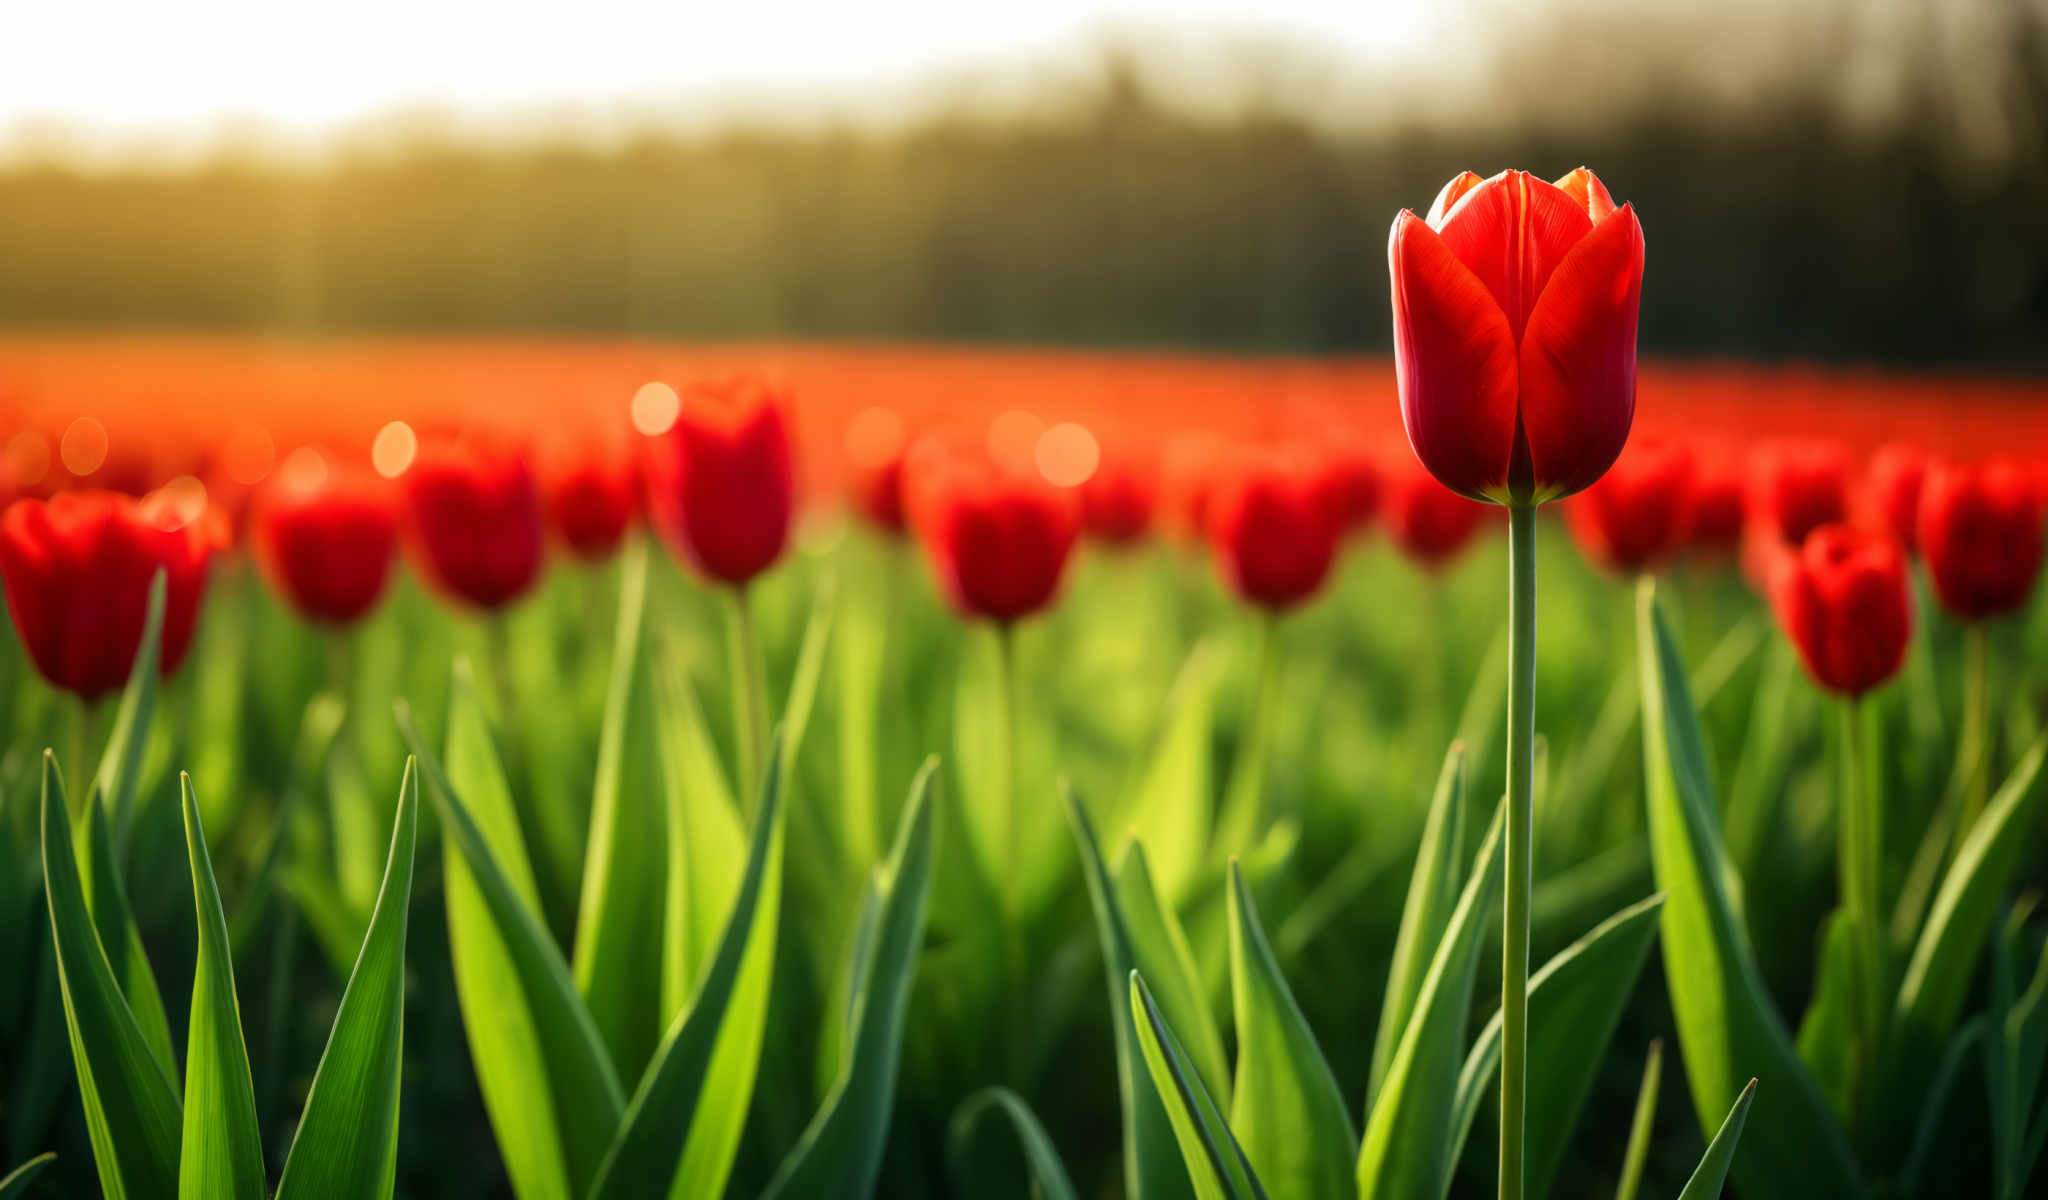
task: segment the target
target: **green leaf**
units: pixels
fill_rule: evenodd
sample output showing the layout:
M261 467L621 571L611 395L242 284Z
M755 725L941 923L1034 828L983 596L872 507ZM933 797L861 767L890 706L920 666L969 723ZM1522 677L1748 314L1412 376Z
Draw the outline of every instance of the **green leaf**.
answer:
M559 951L497 861L482 829L417 732L408 709L401 701L398 720L440 814L444 835L444 874L451 954L459 1001L480 1089L515 1194L522 1200L561 1200L584 1195L613 1139L625 1103L610 1059Z
M1228 867L1231 979L1238 1054L1229 1121L1254 1166L1283 1196L1349 1198L1356 1196L1353 1161L1358 1139L1334 1076L1288 986L1259 921L1256 906L1235 860Z
M780 742L785 774L792 772L815 706L835 620L838 590L835 578L828 575L819 582L801 643L780 725Z
M360 953L343 995L286 1161L276 1200L387 1200L393 1193L399 1125L403 1037L405 954L417 835L418 785L416 764L408 759L402 779L384 876Z
M117 711L110 737L93 784L111 811L115 849L126 850L138 800L138 782L148 741L158 690L160 650L167 594L167 575L161 568L152 577L147 602L144 630Z
M143 1035L167 1076L175 1079L177 1068L165 1006L137 930L121 878L107 813L95 794L89 798L80 818L82 824L72 832L79 852L78 867L92 920L109 955L124 996Z
M956 1184L963 1194L972 1194L961 1165L980 1117L991 1111L998 1111L1007 1117L1022 1147L1036 1194L1042 1200L1079 1200L1054 1145L1026 1103L1010 1089L997 1086L984 1089L969 1096L956 1111L950 1125L949 1148Z
M1624 1157L1620 1181L1617 1188L1615 1200L1635 1200L1648 1154L1661 1080L1662 1040L1651 1041Z
M1130 828L1143 839L1156 866L1160 893L1170 901L1184 900L1200 872L1209 843L1215 787L1212 741L1220 648L1213 638L1196 645L1175 677L1160 715L1159 725L1137 757L1137 764L1121 809ZM1180 1015L1169 1006L1167 1010L1179 1029Z
M1952 1040L1924 1092L1914 1098L1920 1101L1920 1118L1901 1175L1904 1195L1927 1195L1926 1173L1944 1146L1942 1135L1945 1125L1953 1124L1960 1109L1949 1102L1967 1067L1980 1061L1980 1052L1987 1034L1988 1020L1981 1014L1965 1022Z
M783 759L779 750L770 754L741 886L711 964L689 1009L675 1020L642 1080L589 1195L595 1200L622 1200L666 1194L681 1198L722 1195L752 1096L764 1029L776 946L784 842Z
M741 866L745 858L746 832L704 717L685 672L673 653L662 653L655 702L657 739L665 802L666 863L659 996L662 1019L670 1022L684 1007L714 951L723 922L739 886Z
M1165 1106L1185 1168L1199 1200L1264 1200L1264 1189L1221 1113L1200 1082L1137 969L1129 974L1130 1003L1137 1016L1137 1038L1155 1089Z
M1680 1194L1678 1200L1712 1200L1720 1195L1746 1121L1757 1087L1757 1080L1752 1078L1743 1089L1709 1145L1700 1163ZM1797 1177L1784 1181L1791 1185L1797 1185Z
M1413 1010L1416 997L1459 894L1459 857L1462 850L1467 806L1464 793L1464 753L1462 744L1454 742L1444 760L1421 838L1388 973L1388 981L1376 1032L1366 1100L1367 1111L1371 1109Z
M1955 1027L1976 962L1990 933L2020 854L2034 828L2035 800L2044 756L2048 756L2048 732L2032 745L1966 836L1938 892L1903 977L1896 1002L1895 1019L1903 1037L1925 1044L1938 1044Z
M1113 887L1126 936L1131 940L1135 963L1159 984L1154 993L1166 1015L1177 1030L1187 1031L1183 1043L1205 1086L1221 1103L1228 1104L1231 1091L1225 1051L1187 936L1177 916L1154 885L1147 852L1141 843L1131 840L1121 852L1113 874Z
M57 1159L55 1153L44 1153L28 1160L0 1179L0 1200L18 1200L25 1196L29 1184L47 1167Z
M1857 929L1857 918L1843 908L1830 913L1823 931L1821 958L1814 995L1801 1022L1796 1043L1799 1055L1828 1099L1833 1112L1846 1124L1853 1119L1855 1098L1863 1093L1858 1064L1866 1060L1868 1047L1858 1047L1860 1014L1864 1009L1864 981L1868 974L1861 964L1863 939Z
M914 780L880 890L884 898L866 978L857 991L855 1030L840 1078L762 1196L766 1200L827 1196L857 1198L873 1195L893 1106L904 1020L922 939L932 863L933 821L930 797L937 762L929 758Z
M1740 1177L1746 1197L1809 1200L1814 1195L1853 1197L1867 1194L1848 1142L1821 1091L1799 1059L1782 1019L1768 997L1739 913L1741 883L1721 843L1702 738L1677 649L1656 608L1654 586L1646 583L1638 595L1639 668L1642 676L1646 799L1656 879L1668 896L1662 919L1662 953L1688 1081L1702 1126L1736 1105L1744 1083L1754 1075L1767 1081L1766 1105Z
M1651 896L1616 913L1545 964L1528 982L1528 1017L1525 1194L1539 1199L1549 1193L1572 1133L1655 936L1664 897ZM1445 1165L1445 1187L1482 1099L1496 1093L1502 1031L1500 1014L1497 1009L1466 1058L1459 1084L1457 1141Z
M1477 966L1491 909L1502 880L1501 851L1503 807L1498 809L1419 991L1414 1010L1368 1118L1357 1164L1358 1191L1368 1200L1438 1197L1452 1164L1460 1067Z
M661 991L647 984L660 976L659 941L649 935L662 918L666 876L663 830L666 818L661 797L642 633L649 549L645 539L635 539L624 557L615 643L599 748L573 956L574 977L621 1078L638 1078L650 1058L667 1016Z
M188 1200L266 1197L266 1180L250 1070L242 1032L227 927L190 777L180 773L181 798L197 921L197 962L194 975L187 1049L179 1191Z
M1174 976L1179 966L1171 962L1152 963L1139 961L1140 950L1119 899L1119 890L1105 867L1093 825L1070 785L1063 793L1095 914L1101 953L1108 978L1121 1105L1126 1194L1134 1200L1154 1200L1187 1195L1187 1171L1182 1165L1161 1091L1144 1083L1147 1071L1131 999L1130 978L1141 969L1163 979Z
M42 863L57 967L76 1072L102 1189L108 1200L157 1200L177 1193L181 1105L163 1061L148 1043L119 987L88 910L70 834L64 790L53 756L46 752L43 761L41 816Z

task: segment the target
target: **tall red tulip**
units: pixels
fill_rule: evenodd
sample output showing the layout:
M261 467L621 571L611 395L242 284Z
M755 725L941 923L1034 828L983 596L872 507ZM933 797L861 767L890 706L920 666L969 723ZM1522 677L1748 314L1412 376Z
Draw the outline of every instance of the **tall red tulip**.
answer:
M1447 184L1424 220L1405 210L1394 221L1389 245L1396 367L1404 424L1416 455L1443 484L1467 496L1507 504L1536 504L1575 493L1597 480L1620 453L1632 423L1636 390L1636 337L1644 251L1643 233L1631 207L1615 205L1601 181L1583 167L1552 185L1518 170L1483 180L1467 171Z
M1944 608L1963 621L1978 622L2022 609L2032 593L2043 562L2043 504L2025 469L2012 459L1996 458L1974 465L1939 463L1929 470L1919 500L1916 531L1935 594Z
M1608 568L1627 574L1652 569L1676 553L1688 534L1694 499L1695 458L1689 445L1681 441L1639 438L1632 442L1604 477L1564 506L1568 524L1583 553Z
M481 609L497 610L522 596L538 578L543 548L543 520L540 496L527 454L513 447L481 439L437 440L424 445L401 479L405 501L403 530L407 547L419 570L446 595Z
M615 553L639 509L641 489L637 464L621 451L587 444L578 451L549 461L542 473L543 504L548 527L574 558L587 562L601 562Z
M1152 527L1159 486L1151 461L1129 448L1105 448L1096 470L1080 487L1085 532L1093 539L1112 546L1128 546L1141 540Z
M1880 448L1871 458L1866 473L1865 496L1873 523L1891 534L1910 555L1918 549L1917 528L1920 496L1928 468L1928 456L1916 446L1906 443L1890 443Z
M793 512L793 470L787 394L756 376L737 375L722 379L696 382L681 389L681 409L672 429L654 439L647 458L648 499L654 523L677 554L717 581L741 587L772 565L786 548Z
M1326 580L1335 554L1340 527L1326 491L1326 480L1313 457L1299 452L1273 451L1243 455L1214 485L1208 505L1208 540L1227 583L1247 602L1270 611L1287 611L1312 596Z
M1443 570L1472 540L1488 515L1484 506L1447 489L1426 471L1412 467L1388 473L1381 515L1389 536L1406 556L1427 570Z
M1798 650L1810 675L1821 687L1850 697L1859 696L1892 678L1902 666L1913 623L1906 558L1897 543L1887 535L1842 524L1828 524L1812 532L1797 549L1778 559L1770 587L1772 606L1785 633Z
M961 615L986 618L1005 625L1043 609L1053 600L1080 528L1081 504L1075 489L1056 487L1038 476L1000 465L983 453L935 440L919 444L906 463L906 497L910 519L945 595Z
M306 471L282 470L261 489L253 507L254 543L258 560L278 591L307 619L337 625L351 624L368 614L385 592L396 550L398 515L389 484L376 476L313 459L319 466Z
M89 490L60 493L47 501L24 499L13 503L0 518L0 572L12 621L38 670L51 683L91 701L123 685L141 643L152 577L162 569L167 585L160 665L165 675L177 669L188 649L203 596L209 561L221 534L204 515L176 512L155 496L139 500L112 492Z

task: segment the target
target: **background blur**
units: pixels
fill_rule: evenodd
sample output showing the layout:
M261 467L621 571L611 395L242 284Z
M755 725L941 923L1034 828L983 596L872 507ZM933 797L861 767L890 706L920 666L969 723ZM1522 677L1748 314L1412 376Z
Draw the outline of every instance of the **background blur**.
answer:
M569 332L673 338L891 339L1327 352L1385 350L1389 335L1384 240L1396 210L1425 207L1450 174L1520 165L1554 176L1584 161L1643 212L1651 250L1641 337L1647 354L2037 368L2048 364L2048 0L1601 0L1188 4L1047 0L1029 5L669 6L602 0L549 10L378 0L332 8L205 0L147 12L95 4L25 6L0 43L0 331L138 327L306 336L398 332Z

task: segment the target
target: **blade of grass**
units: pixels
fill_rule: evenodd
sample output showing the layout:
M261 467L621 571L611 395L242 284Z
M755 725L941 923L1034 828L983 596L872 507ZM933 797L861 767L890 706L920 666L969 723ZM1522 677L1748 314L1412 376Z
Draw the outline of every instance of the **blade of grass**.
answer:
M963 1194L971 1194L964 1168L966 1152L981 1117L994 1110L1007 1118L1024 1153L1038 1200L1079 1200L1054 1144L1025 1102L1011 1090L996 1085L970 1095L955 1112L949 1128L948 1146L953 1175Z
M1757 1088L1757 1080L1752 1078L1743 1089L1709 1145L1700 1163L1680 1194L1678 1200L1713 1200L1721 1194Z
M1661 1080L1662 1040L1651 1041L1631 1126L1615 1200L1635 1200L1647 1159Z
M226 923L190 777L180 773L180 788L197 923L197 963L194 974L187 1050L179 1192L186 1200L264 1198L266 1179L250 1069L242 1031Z

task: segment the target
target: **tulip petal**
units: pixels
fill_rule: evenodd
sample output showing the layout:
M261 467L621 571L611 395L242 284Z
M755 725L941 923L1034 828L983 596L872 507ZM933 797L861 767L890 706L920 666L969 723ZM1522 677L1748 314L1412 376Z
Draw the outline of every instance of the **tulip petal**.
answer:
M1593 227L1585 206L1568 193L1523 171L1508 171L1484 181L1463 195L1438 227L1446 247L1484 283L1506 316L1515 339L1522 339L1528 319L1554 270Z
M1539 501L1560 498L1586 488L1612 464L1627 440L1635 405L1637 325L1645 242L1632 208L1623 206L1601 223L1565 257L1537 302L1521 340L1519 356L1520 414L1530 450Z
M1429 210L1427 220L1431 227L1440 230L1447 216L1463 197L1483 182L1483 178L1468 170L1462 172L1447 183L1437 197Z
M1516 351L1506 318L1483 283L1450 250L1431 226L1405 211L1395 219L1389 246L1395 337L1395 358L1403 418L1410 442L1424 465L1445 485L1476 500L1504 492L1516 425Z
M1587 213L1591 221L1598 224L1614 211L1617 207L1605 186L1590 169L1582 166L1556 181L1556 186L1573 197Z

